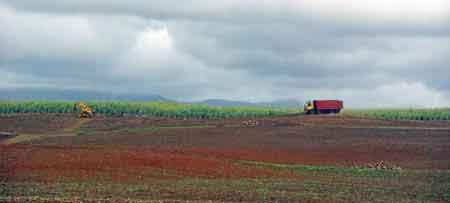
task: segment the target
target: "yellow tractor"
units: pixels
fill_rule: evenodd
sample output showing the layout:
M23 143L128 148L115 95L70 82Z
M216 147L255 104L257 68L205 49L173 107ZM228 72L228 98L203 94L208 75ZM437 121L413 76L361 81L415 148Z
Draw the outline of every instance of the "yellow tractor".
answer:
M84 118L93 118L95 116L95 112L85 103L83 102L79 102L74 105L74 112L79 112L79 117Z

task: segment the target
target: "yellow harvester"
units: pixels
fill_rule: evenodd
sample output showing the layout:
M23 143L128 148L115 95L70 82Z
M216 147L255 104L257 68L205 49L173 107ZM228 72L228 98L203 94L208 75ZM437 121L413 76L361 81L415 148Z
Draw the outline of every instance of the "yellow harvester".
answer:
M79 113L79 117L84 118L93 118L95 116L95 112L85 103L83 102L79 102L74 105L74 111L76 112L78 111Z

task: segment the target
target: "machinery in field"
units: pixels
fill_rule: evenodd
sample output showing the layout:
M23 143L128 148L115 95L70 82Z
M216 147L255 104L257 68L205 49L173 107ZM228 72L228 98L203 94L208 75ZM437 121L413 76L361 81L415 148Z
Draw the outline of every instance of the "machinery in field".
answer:
M304 108L304 112L307 114L322 114L335 113L339 113L343 108L343 101L339 100L312 100L307 102L306 101Z
M95 112L93 111L91 107L89 107L86 103L82 102L79 102L74 105L74 112L79 112L79 117L84 118L93 118L95 116Z

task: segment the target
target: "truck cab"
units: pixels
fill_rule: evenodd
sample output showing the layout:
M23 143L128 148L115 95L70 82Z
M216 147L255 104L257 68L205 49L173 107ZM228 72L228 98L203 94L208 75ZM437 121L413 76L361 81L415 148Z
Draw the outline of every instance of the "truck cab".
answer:
M314 104L312 100L310 100L306 102L304 106L304 112L306 112L306 114L311 114L313 112L314 108Z

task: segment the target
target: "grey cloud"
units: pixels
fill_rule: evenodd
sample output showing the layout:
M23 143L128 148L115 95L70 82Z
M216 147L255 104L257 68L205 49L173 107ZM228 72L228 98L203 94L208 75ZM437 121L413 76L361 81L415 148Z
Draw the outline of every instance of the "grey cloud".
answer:
M313 30L306 27L289 27L287 24L284 30L278 31L283 27L273 28L281 25L272 26L269 24L264 26L260 25L255 26L249 25L245 27L239 24L235 26L200 22L180 23L174 22L170 27L177 43L181 49L202 60L211 67L226 67L230 69L242 69L263 76L287 76L297 81L298 85L307 87L320 86L320 84L337 87L347 87L362 88L373 87L384 83L388 80L408 80L421 75L420 73L410 74L423 68L421 63L436 63L436 70L447 66L444 60L441 65L438 58L429 53L450 50L447 45L447 38L431 36L426 37L418 36L393 36L389 35L371 36L360 35L336 36L332 33L323 33L319 30ZM320 82L316 82L317 77L324 80ZM429 61L420 61L422 58Z
M382 31L388 34L416 35L425 34L448 35L450 18L450 3L441 0L437 0L413 2L402 0L391 3L392 8L387 8L386 0L374 3L378 1L367 1L371 4L355 0L345 2L354 4L359 6L346 5L342 2L337 0L326 2L318 1L312 2L307 0L291 1L262 1L253 0L243 1L233 0L212 2L201 0L180 1L176 0L152 1L143 2L136 0L98 0L94 1L76 0L56 1L46 0L37 0L33 1L21 0L8 1L1 0L7 4L20 10L62 14L95 14L141 16L141 17L164 20L189 20L220 23L248 24L287 23L293 26L307 26L315 30L320 29L323 33L330 32L336 35L346 35L350 33L373 35ZM428 6L429 8L418 8L419 5ZM370 5L374 8L361 8L366 6ZM278 29L281 33L287 27L285 25L282 30Z
M398 16L379 18L373 17L351 19L347 16L333 18L320 12L293 9L285 5L270 7L273 3L259 5L253 2L223 1L211 5L201 1L155 1L144 3L136 1L78 1L72 0L56 2L47 0L31 1L0 1L0 26L9 31L0 33L0 70L16 74L9 80L19 84L34 85L23 81L25 77L40 84L45 83L56 86L93 88L105 91L111 91L160 94L172 98L188 100L213 97L243 100L268 100L293 97L300 99L315 97L340 97L377 102L371 91L384 96L384 102L396 93L389 91L389 87L399 92L416 88L423 92L414 103L420 103L429 95L442 94L447 101L450 87L447 77L450 73L448 55L450 51L450 26L448 15L424 16L430 23L425 23L418 18L401 20ZM147 43L139 40L149 30L157 31L167 29L167 42L158 37L149 39L157 42ZM407 100L400 100L395 104L402 105Z
M133 40L138 31L147 24L144 20L138 18L126 17L111 17L107 19L101 16L64 16L44 14L38 14L26 12L18 12L9 8L0 21L0 26L4 28L7 32L0 32L0 42L2 42L2 46L0 46L0 64L2 64L4 69L24 74L32 74L43 77L84 77L92 75L101 75L102 70L110 66L111 60L126 51L132 46ZM111 19L115 23L104 23Z

